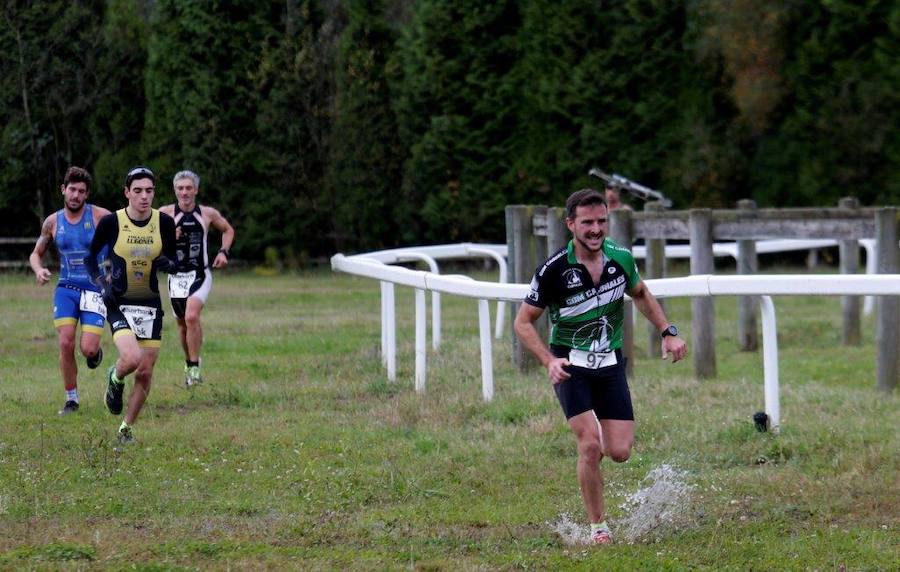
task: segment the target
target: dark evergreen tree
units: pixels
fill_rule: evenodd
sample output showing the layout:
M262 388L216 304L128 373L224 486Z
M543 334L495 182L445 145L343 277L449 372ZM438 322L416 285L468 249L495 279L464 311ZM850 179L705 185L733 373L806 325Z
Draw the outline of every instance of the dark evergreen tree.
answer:
M334 194L326 175L334 116L334 63L338 38L344 24L342 12L335 7L324 7L314 0L300 2L286 1L282 24L270 37L261 56L256 78L261 100L256 123L264 153L262 166L273 192L264 194L247 206L244 213L253 227L250 238L252 251L259 252L268 245L288 249L299 255L306 253L319 254L333 252L336 239Z
M84 135L97 146L93 172L96 183L94 194L95 201L111 209L124 206L125 200L122 191L125 175L130 168L143 161L141 147L146 101L144 93L144 80L147 67L147 42L149 14L141 10L141 5L130 0L115 0L108 3L100 34L105 48L98 59L96 105L91 111L89 131Z
M3 159L0 169L0 205L4 234L36 235L43 217L61 206L58 190L67 167L73 163L90 168L96 156L97 145L88 135L89 119L98 102L97 61L104 48L99 28L105 3L99 1L71 3L62 1L44 0L31 2L6 2L0 12L0 122L2 126L0 149Z
M518 55L517 32L520 25L519 4L510 0L488 4L475 1L424 0L416 4L416 12L407 35L402 40L403 79L396 100L401 136L411 155L405 166L402 200L399 206L404 233L404 242L419 240L438 242L465 240L499 239L503 234L503 209L511 197L512 180L510 135L516 122L515 108L517 95L511 72Z
M331 135L329 166L329 187L334 190L335 246L339 250L397 244L399 240L398 226L394 208L402 181L402 166L405 154L397 132L397 122L391 104L391 94L388 83L388 69L397 39L385 20L384 7L382 0L350 0L347 4L348 23L341 36L337 58L335 120Z
M143 161L158 172L160 201L172 200L171 176L183 167L195 170L201 177L201 200L219 204L226 215L234 215L272 191L259 168L261 155L255 130L259 93L253 77L259 66L259 55L278 18L278 8L249 0L238 0L222 3L211 0L160 0L156 5L145 84L147 105L143 146L145 153ZM252 236L245 227L235 248L240 252ZM239 227L243 223L233 216Z
M900 118L900 99L895 88L898 77L898 9L896 3L883 0L871 0L864 2L839 1L794 7L787 15L785 39L789 42L784 69L787 94L780 109L779 122L759 144L750 173L756 193L762 203L779 206L835 205L840 197L850 195L858 197L864 205L898 201L900 185L894 176L900 166L897 155Z

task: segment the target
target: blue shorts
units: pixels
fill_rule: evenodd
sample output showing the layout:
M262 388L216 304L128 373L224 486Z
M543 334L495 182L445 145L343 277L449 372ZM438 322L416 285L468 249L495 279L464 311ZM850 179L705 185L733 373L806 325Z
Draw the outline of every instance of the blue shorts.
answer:
M85 290L73 286L63 285L57 285L54 294L54 327L59 327L65 325L76 325L80 321L82 325L82 331L102 335L105 319L103 315L81 309L82 294ZM92 291L85 291L90 295L96 294Z

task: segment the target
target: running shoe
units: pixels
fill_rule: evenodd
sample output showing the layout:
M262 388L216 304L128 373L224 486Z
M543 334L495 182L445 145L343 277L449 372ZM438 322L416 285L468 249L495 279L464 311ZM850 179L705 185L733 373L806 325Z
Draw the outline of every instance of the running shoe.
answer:
M592 533L591 538L592 544L597 545L608 545L613 543L610 531L607 529L600 529Z
M118 431L117 439L120 444L126 444L133 443L135 440L133 429L131 426L127 425L123 422Z
M105 404L110 413L116 415L120 414L123 408L123 398L124 382L114 382L113 377L115 370L115 365L111 365L108 371L107 380L107 386L105 394Z
M86 358L86 364L89 369L95 369L99 366L102 361L103 357L103 353L102 348L98 347L98 352L94 356Z
M201 384L203 380L202 381L201 371L199 366L185 366L185 385L189 388L193 386Z
M75 401L71 400L67 400L64 405L62 409L58 411L59 416L64 416L73 413L77 412L79 408L79 403Z

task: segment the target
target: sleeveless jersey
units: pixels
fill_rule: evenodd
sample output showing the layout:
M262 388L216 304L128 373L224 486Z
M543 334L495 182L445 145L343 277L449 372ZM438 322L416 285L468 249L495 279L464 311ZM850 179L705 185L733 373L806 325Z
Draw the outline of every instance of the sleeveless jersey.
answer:
M598 352L605 352L621 348L623 337L624 293L638 284L640 278L632 253L605 237L602 247L604 262L599 282L594 284L587 268L576 259L573 242L557 252L538 268L531 282L531 291L523 301L535 307L548 308L552 329L549 344L575 349Z
M181 227L181 235L176 241L177 261L177 271L182 272L197 271L196 280L202 280L209 265L207 248L208 228L202 215L200 205L196 203L193 210L188 212L182 211L177 203L174 206L174 220L177 228Z
M129 218L124 208L115 212L118 228L118 234L110 253L113 288L117 295L126 300L139 300L158 297L158 286L154 261L162 252L163 245L160 224L160 212L152 208L150 218L140 226Z
M93 291L99 291L98 287L93 284L84 261L85 257L88 253L95 230L93 216L92 205L85 203L81 218L77 223L69 223L62 208L56 214L56 230L54 238L59 254L61 267L60 272L59 285L70 286Z

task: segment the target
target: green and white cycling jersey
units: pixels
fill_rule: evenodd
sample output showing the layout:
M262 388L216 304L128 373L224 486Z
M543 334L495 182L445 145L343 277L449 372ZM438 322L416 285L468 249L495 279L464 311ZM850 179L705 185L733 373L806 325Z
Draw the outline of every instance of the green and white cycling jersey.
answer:
M602 247L604 263L599 283L594 284L587 268L576 259L572 240L567 246L554 254L538 268L531 282L531 290L524 300L527 304L541 308L548 308L552 327L549 344L587 351L605 352L621 348L623 336L624 294L639 284L640 278L632 253L605 237Z

